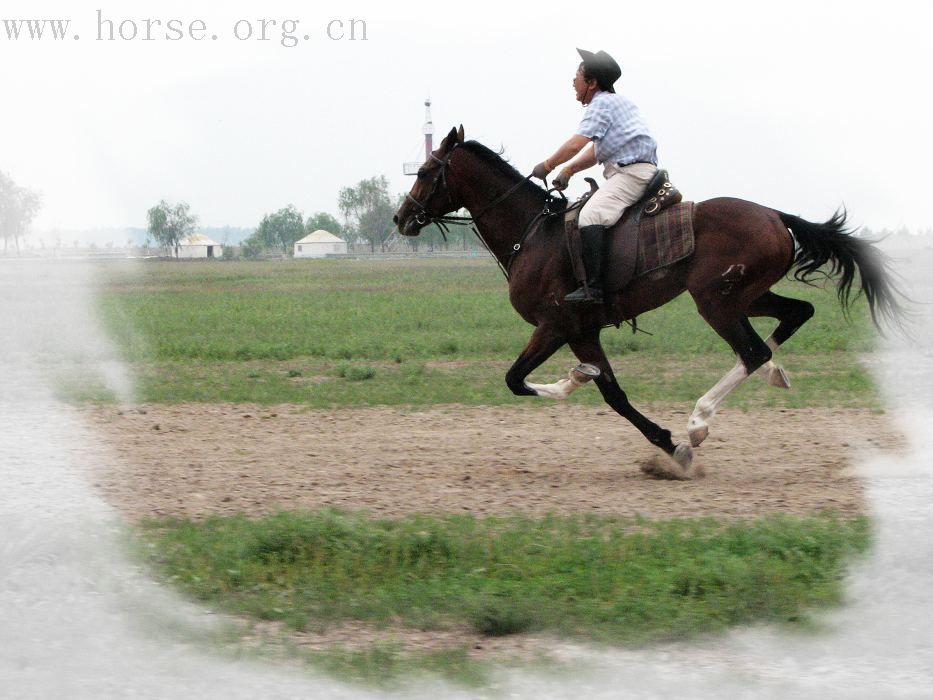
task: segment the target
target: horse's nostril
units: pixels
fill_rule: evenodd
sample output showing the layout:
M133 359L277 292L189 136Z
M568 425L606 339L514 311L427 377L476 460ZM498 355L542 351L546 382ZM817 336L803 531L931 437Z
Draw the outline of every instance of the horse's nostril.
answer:
M393 218L393 222L397 225L399 220L398 217L398 215L395 215Z

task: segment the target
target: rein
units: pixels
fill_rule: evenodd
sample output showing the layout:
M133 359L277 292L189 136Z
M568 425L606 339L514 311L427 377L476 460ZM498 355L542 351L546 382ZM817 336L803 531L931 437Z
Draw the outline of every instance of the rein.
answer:
M509 272L513 259L521 249L526 238L539 221L552 215L550 207L553 202L559 200L550 193L556 190L565 203L566 196L555 188L547 189L544 209L535 215L524 228L518 242L512 246L512 251L504 265L493 252L488 244L476 227L476 222L496 206L504 202L534 176L529 174L483 208L478 214L469 216L446 215L434 216L428 214L426 207L408 192L405 197L418 208L415 218L416 222L423 226L429 223L437 225L446 243L449 230L448 224L469 224L474 233L486 249L496 261L505 278L509 280ZM442 159L438 158L432 153L430 158L441 166L424 201L429 201L436 191L439 182L443 182L445 189L447 188L446 167L453 152L452 150Z

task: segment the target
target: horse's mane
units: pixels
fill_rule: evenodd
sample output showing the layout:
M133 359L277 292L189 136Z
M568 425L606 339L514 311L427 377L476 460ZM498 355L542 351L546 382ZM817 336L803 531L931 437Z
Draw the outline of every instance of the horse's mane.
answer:
M477 157L483 162L513 180L517 181L525 179L526 177L501 156L502 150L498 153L477 141L473 140L461 142L460 147L465 149ZM543 195L545 191L541 187L527 179L526 184Z

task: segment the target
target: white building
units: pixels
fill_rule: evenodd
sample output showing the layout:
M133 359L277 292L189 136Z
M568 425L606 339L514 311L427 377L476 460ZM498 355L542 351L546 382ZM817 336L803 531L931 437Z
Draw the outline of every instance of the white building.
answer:
M223 247L219 244L203 234L193 234L180 240L176 248L176 253L178 258L217 258L222 257Z
M306 236L294 244L294 258L320 258L332 254L344 254L348 253L347 243L338 237L320 228Z

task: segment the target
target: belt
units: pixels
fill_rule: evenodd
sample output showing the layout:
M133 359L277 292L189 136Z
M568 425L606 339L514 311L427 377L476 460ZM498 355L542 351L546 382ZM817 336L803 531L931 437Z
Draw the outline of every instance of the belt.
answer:
M633 161L631 162L625 162L627 163L620 162L615 164L619 167L626 167L631 165L640 164L650 164L656 166L658 165L650 161Z

